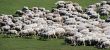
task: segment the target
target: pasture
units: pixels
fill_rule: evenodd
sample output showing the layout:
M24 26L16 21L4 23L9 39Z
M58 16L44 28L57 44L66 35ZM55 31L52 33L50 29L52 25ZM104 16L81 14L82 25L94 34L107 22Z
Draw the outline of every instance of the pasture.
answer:
M8 0L10 1L4 0L0 0L0 14L14 14L16 10L18 10L25 6L27 6L31 8L32 7L36 7L34 6L41 7L45 7L47 9L51 10L51 8L55 5L53 4L59 0ZM102 1L100 0L69 0L71 1L79 3L83 8L84 8L91 4Z
M0 50L110 50L110 48L108 49L100 49L96 48L93 46L72 46L64 44L64 39L55 39L44 41L36 39L32 39L18 38L3 38L0 34ZM14 14L16 10L18 10L22 8L23 6L27 6L31 8L32 7L36 7L34 6L41 7L45 7L47 9L51 10L53 6L54 8L55 5L53 4L59 0L0 0L0 14ZM100 0L71 0L71 1L79 3L83 8L84 8L91 4L102 1Z
M54 39L46 41L43 41L35 39L31 39L19 38L0 38L0 50L110 50L110 49L98 49L92 46L74 46L66 45L64 44L64 40L62 39Z

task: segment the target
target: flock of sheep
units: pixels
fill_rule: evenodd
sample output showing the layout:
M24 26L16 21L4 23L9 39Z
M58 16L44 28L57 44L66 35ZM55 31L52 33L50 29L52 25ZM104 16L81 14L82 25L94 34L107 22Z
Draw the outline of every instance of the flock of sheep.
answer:
M26 37L35 36L33 37L39 36L40 39L44 39L59 38L64 38L65 42L66 43L74 45L74 46L81 45L88 46L86 45L93 46L97 46L99 48L109 48L110 46L110 25L109 20L104 20L100 19L100 16L109 16L110 8L110 1L101 1L101 3L96 3L92 5L89 5L84 11L82 8L78 3L73 3L70 1L59 1L56 3L56 7L53 8L52 11L46 10L45 8L39 7L34 7L30 9L27 7L23 7L22 10L17 10L15 14L21 17L16 17L12 15L4 15L0 16L0 30L1 34L8 35L13 35L21 37Z

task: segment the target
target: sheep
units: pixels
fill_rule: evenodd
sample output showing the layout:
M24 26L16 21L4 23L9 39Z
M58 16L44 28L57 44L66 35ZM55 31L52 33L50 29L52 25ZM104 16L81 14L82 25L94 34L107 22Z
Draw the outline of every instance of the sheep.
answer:
M23 11L19 10L17 10L15 14L19 15L17 16L22 16L23 15Z
M58 2L54 4L64 4L66 2L64 1L58 1Z
M57 38L56 33L55 35L55 30L54 30L50 28L46 29L42 29L42 30L40 34L40 38L38 39L43 39L41 38L45 39L48 38L46 39L51 39L53 37Z
M87 33L88 35L89 29L85 28L87 29L84 29L80 31L81 33L86 35Z
M5 34L10 35L20 36L19 35L19 33L15 30L7 30L9 31Z
M84 29L86 29L85 24L79 24L81 25L77 25L78 32L79 32Z
M69 18L67 19L66 19L64 23L68 25L75 24L76 21L75 18Z
M22 29L22 25L18 26L15 26L14 29L18 31L21 31Z
M110 46L110 41L108 40L106 41L101 44L103 46L100 48L109 48Z
M62 7L64 7L65 1L59 1L56 3L54 4L57 5L57 8Z
M28 36L28 31L27 30L23 30L19 32L21 33L19 34L21 37L26 36Z
M81 38L77 38L77 42L78 44L76 45L82 45L86 46L85 39L86 38L81 37L83 38L79 37Z
M109 17L104 21L106 22L110 22L110 17Z
M83 12L82 7L80 6L75 6L76 10L81 13Z
M101 38L94 36L93 36L91 40L91 45L94 46L98 46L100 43Z
M103 15L108 16L109 12L105 9L101 9L99 13L101 14L99 15L102 15L105 16Z
M85 38L85 41L86 45L92 46L90 45L92 44L91 41L93 37L89 35L88 34Z
M53 25L55 22L51 20L48 20L46 21L48 25Z
M96 3L94 4L98 7L101 6L101 3Z
M101 37L96 46L99 48L108 48L109 46L109 40L107 38L103 37Z
M38 7L32 7L32 11L38 10Z
M107 1L101 1L102 6L103 5L107 3Z
M53 21L61 23L63 22L63 18L61 17L56 17L52 19L54 20Z
M6 31L10 30L10 26L9 25L5 25L7 26L3 26L2 29L1 27L2 31Z
M35 36L36 35L36 31L35 33L34 29L27 29L25 30L21 30L19 34L21 36L19 37L24 37Z
M81 17L89 20L90 17L86 14L81 14Z
M79 6L79 4L77 3L73 3L73 6Z
M87 8L86 7L85 12L94 11L96 11L92 8Z
M32 23L34 24L24 25L23 29L27 29L37 27L37 23Z
M75 33L79 31L78 30L77 28L72 28L69 26L65 26L64 28L66 32L65 31L65 36L74 36Z
M55 28L55 32L58 37L59 38L63 36L64 36L65 32L66 31L62 28Z
M96 10L96 5L89 5L88 8L94 8L92 9Z
M30 9L26 6L25 5L22 9L23 13L24 12L27 10L28 10Z
M89 18L99 18L101 16L94 11L90 11L86 13L91 17Z
M63 28L63 25L58 23L53 23L52 27L53 26L56 28Z
M76 44L76 40L77 38L73 36L69 36L71 37L66 37L65 39L65 43L67 43L75 46Z

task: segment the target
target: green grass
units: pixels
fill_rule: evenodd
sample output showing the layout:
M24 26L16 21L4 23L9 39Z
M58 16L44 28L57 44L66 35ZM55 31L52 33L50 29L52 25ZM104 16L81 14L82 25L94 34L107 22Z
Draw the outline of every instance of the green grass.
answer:
M110 49L98 49L92 46L78 46L74 47L76 46L64 45L64 43L63 39L55 39L46 41L42 41L35 39L30 39L16 38L0 38L0 50L110 50Z
M36 6L41 7L45 7L47 9L51 10L52 7L54 7L54 3L58 1L59 0L0 0L0 14L14 14L16 10L20 9L25 6L32 7ZM79 3L83 8L84 8L91 4L98 2L100 2L100 0L69 0L71 1Z
M102 16L99 18L103 19L107 19L109 17L105 16Z

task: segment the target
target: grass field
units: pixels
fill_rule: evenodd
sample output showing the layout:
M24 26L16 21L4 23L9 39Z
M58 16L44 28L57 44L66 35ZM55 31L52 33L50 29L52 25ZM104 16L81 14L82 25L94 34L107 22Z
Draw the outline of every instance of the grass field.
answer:
M14 14L16 10L20 9L24 6L32 7L36 6L41 7L45 7L47 9L51 10L52 7L54 7L54 3L58 1L59 0L0 0L0 14ZM69 0L71 1L79 3L83 8L84 8L91 4L102 1L100 0Z
M90 46L84 46L86 47L82 46L75 46L77 47L74 46L64 45L64 43L63 39L55 39L46 41L42 41L35 39L31 39L17 38L1 38L0 36L0 50L110 50L110 49L98 49L94 47ZM44 7L47 9L51 10L51 9L54 5L54 3L58 0L0 0L0 14L14 14L16 10L20 9L24 6L33 7L33 6ZM93 4L94 3L102 1L100 0L71 0L71 1L79 3L83 8L87 7L89 4Z
M92 46L77 46L75 47L76 46L65 45L63 39L55 39L46 41L42 41L35 39L30 39L16 38L0 38L0 50L110 50L110 49L98 49Z

